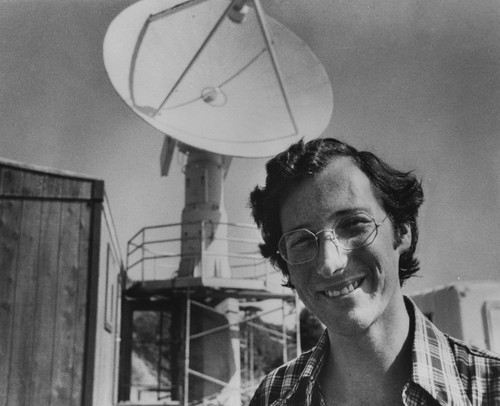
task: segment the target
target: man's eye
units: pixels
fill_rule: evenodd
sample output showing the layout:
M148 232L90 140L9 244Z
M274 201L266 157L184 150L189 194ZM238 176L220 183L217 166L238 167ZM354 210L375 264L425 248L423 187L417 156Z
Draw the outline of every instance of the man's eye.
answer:
M371 219L364 216L354 216L339 222L336 228L336 233L339 235L350 235L362 233L368 229L372 223Z
M307 235L298 235L288 239L287 244L288 249L297 249L306 246L310 244L312 239L311 236Z
M370 223L370 220L368 220L364 217L357 217L353 218L350 218L341 223L344 227L354 227L367 224Z

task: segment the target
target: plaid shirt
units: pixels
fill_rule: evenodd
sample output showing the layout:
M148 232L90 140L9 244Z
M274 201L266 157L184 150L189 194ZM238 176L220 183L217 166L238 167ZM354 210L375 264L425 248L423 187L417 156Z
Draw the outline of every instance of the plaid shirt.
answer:
M416 307L411 300L405 298L408 310L414 323L414 337L412 351L412 375L402 392L402 404L407 406L420 405L481 405L485 406L500 405L500 355L472 347L439 331ZM328 335L325 330L316 347L275 370L265 377L251 400L250 406L291 406L326 405L319 388L319 374L329 351Z

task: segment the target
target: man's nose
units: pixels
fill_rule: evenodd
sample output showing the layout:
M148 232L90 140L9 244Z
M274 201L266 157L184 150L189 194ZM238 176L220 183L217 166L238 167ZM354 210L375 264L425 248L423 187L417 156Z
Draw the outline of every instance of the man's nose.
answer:
M342 270L347 265L347 255L344 249L339 248L331 234L325 234L324 238L320 238L318 242L319 246L318 257L317 256L318 265L316 270L318 274L324 277L329 277L338 271Z

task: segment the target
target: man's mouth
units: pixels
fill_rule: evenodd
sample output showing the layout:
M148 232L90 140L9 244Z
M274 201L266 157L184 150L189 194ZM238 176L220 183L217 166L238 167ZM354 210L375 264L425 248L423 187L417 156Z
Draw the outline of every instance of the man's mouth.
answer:
M356 289L363 283L364 279L364 278L360 279L352 282L347 285L345 285L342 289L336 290L326 290L322 292L325 295L329 297L336 297L343 296L347 295Z

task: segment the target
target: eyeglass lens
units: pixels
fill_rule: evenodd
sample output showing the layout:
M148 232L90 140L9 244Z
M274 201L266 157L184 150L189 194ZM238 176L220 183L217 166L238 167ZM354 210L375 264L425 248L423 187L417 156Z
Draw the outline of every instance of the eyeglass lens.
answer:
M295 230L284 234L280 239L278 248L283 259L291 264L298 264L311 261L316 257L319 248L318 241L318 235L333 231L333 242L340 248L347 250L352 250L364 247L372 243L376 237L377 231L377 224L373 218L363 213L359 213L342 218L338 221L333 230L321 230L316 234L306 229Z

